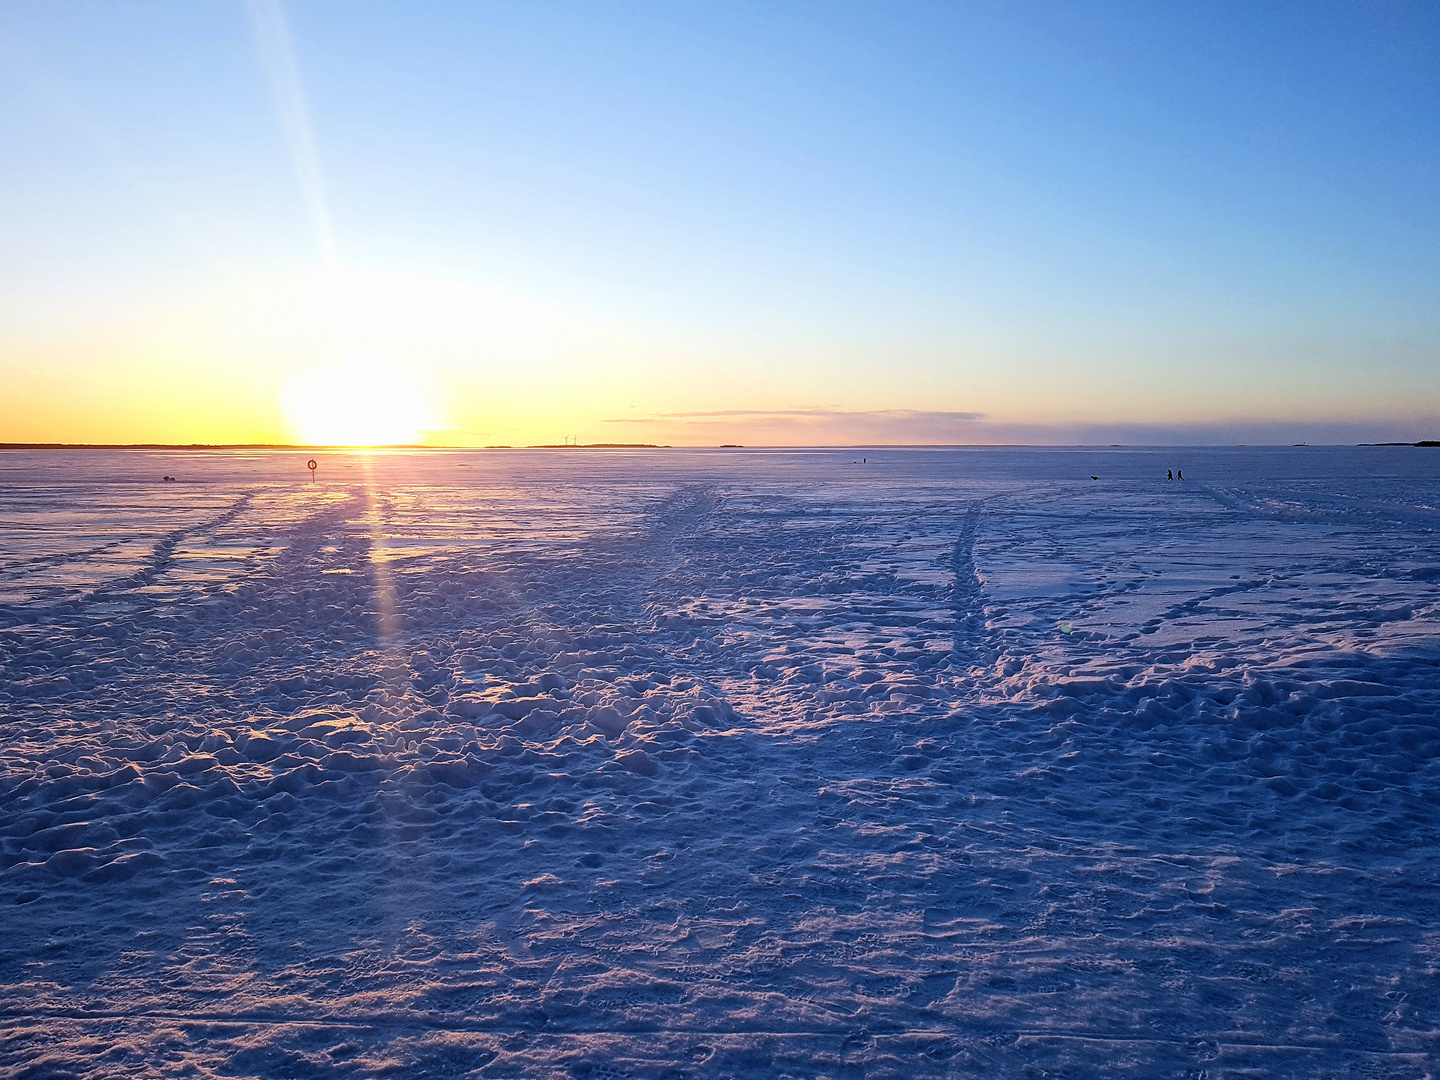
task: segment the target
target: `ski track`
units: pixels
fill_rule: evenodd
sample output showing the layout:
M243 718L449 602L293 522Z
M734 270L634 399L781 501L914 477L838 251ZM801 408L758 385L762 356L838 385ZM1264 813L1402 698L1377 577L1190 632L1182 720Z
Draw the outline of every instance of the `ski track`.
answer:
M0 457L7 535L0 610L0 1068L15 1076L815 1077L1103 1076L1430 1077L1439 1051L1440 554L1435 545L1438 461L1405 447L1350 466L1343 450L1185 453L1186 483L1155 481L1178 453L870 452L863 468L843 453L495 454L325 458L322 484L295 484L281 455ZM185 481L159 489L138 474L164 470Z

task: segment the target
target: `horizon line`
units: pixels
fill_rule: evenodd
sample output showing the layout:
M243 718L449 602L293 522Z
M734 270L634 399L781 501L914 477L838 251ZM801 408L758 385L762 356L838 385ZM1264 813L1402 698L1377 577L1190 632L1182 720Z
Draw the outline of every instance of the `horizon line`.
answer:
M731 449L768 450L799 449L954 449L1033 448L1142 449L1154 447L1193 447L1198 449L1239 448L1383 447L1440 447L1440 440L1344 443L1001 443L845 443L823 444L709 444L683 445L632 443L549 444L508 445L504 444L444 445L422 444L368 444L200 443L75 443L53 442L0 442L0 451L31 450L169 450L214 451L239 450L357 452L376 451L424 451L433 452L503 450L663 449L668 450Z

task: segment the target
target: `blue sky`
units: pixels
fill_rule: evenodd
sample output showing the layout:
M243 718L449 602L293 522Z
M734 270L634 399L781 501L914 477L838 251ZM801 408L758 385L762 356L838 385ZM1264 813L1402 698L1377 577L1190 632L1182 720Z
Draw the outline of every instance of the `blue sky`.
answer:
M292 379L363 379L425 397L425 437L438 442L608 441L907 442L1421 438L1440 432L1440 14L1433 4L447 4L10 2L0 12L0 344L0 374L16 391L0 425L15 438L285 438Z

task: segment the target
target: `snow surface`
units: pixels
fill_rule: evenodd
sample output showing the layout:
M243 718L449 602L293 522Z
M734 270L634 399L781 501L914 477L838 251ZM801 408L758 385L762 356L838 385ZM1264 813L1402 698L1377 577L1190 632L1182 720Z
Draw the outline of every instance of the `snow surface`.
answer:
M1428 1076L1440 1055L1440 549L1440 448L527 452L323 455L314 485L297 453L1 453L0 478L0 1069L13 1076L452 1077Z

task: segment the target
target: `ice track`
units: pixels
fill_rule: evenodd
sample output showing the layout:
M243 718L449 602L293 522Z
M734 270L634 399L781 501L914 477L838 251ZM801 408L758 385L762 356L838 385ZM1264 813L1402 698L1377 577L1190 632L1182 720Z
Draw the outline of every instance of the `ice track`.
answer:
M326 458L321 486L293 482L301 464L279 455L7 457L0 461L0 593L0 1067L16 1077L688 1077L1231 1076L1426 1077L1440 1055L1440 635L1440 450L985 451L825 453L471 454ZM1156 480L1176 460L1193 480Z

